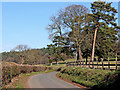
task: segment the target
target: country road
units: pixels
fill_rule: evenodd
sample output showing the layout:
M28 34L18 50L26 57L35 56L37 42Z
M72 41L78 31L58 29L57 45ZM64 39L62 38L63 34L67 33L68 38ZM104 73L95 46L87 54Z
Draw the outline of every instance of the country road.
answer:
M36 75L32 77L28 80L29 87L32 88L79 88L79 90L80 90L80 87L74 85L70 83L64 81L60 79L59 79L55 76L57 72L53 72L49 73L45 73Z

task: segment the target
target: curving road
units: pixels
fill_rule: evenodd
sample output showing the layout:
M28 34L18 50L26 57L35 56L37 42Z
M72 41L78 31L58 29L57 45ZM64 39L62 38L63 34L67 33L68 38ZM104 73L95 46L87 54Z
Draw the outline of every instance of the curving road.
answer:
M72 84L64 81L60 79L59 79L55 76L57 72L53 72L49 73L45 73L36 75L32 77L28 80L29 87L32 88L78 88L81 89L79 87Z

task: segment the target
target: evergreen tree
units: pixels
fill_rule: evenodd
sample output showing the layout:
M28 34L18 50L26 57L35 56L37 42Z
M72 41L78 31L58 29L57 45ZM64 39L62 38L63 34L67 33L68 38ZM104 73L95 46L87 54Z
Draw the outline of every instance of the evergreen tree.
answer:
M112 32L113 32L115 38L116 32L117 34L117 29L119 29L119 28L115 22L116 20L115 15L117 12L117 10L113 7L110 5L113 3L108 3L101 1L100 2L96 1L92 3L91 6L92 14L88 14L92 17L93 21L94 29L95 29L93 42L92 55L91 59L93 62L94 58L95 48L95 43L98 29L99 30L100 30L105 33L105 32L107 32L108 29L108 32L109 33L106 33L107 34L109 34L103 38L107 37L105 38L111 38L111 34L113 33L110 33L109 32ZM107 39L105 40L109 41L109 45L110 43L110 42L109 40L111 39ZM107 44L106 42L103 43ZM104 48L103 50L105 50Z

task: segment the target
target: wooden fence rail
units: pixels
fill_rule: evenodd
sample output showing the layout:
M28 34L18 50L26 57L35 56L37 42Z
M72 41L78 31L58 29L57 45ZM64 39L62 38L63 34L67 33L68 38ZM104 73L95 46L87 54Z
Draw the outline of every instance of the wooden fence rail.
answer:
M97 58L95 62L94 60L93 64L90 60L86 62L85 60L83 61L76 61L70 62L66 62L66 66L82 66L80 67L84 66L82 67L88 67L94 69L92 68L98 69L102 69L106 70L104 69L111 70L116 70L120 69L120 61L116 60L118 59L105 61L102 59L101 62L98 62ZM114 65L113 63L114 61ZM119 63L118 64L118 62L119 62ZM114 67L114 68L113 69L113 67Z

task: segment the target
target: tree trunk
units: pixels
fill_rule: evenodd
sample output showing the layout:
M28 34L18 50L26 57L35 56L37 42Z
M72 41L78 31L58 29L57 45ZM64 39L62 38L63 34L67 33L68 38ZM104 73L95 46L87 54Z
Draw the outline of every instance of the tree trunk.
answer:
M82 61L82 55L80 45L79 46L79 54L80 64Z
M92 54L91 61L92 59L92 67L93 65L94 58L95 48L95 44L97 31L98 26L96 24L95 30L93 43Z
M23 65L24 61L23 57L22 60L21 64Z
M79 58L82 62L82 55L80 45L79 48Z
M81 48L79 44L78 45L78 41L76 41L77 43L77 61L80 60L80 64L81 66L82 57Z
M77 62L79 59L79 51L77 46Z
M56 59L56 61L56 66L58 63Z
M85 63L87 66L88 59L87 61L88 57L88 49L86 52L86 63Z
M52 67L52 62L51 65Z

